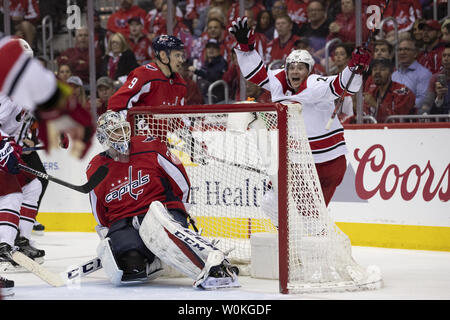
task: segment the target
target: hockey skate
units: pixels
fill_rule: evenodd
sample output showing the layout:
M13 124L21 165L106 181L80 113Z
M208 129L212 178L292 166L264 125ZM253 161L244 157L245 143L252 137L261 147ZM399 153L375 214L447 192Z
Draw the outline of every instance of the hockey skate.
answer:
M13 250L11 246L9 244L5 243L0 243L0 272L12 272L23 271L22 267L20 267L17 263L13 261L12 254Z
M18 235L15 240L15 246L19 247L18 248L18 251L21 252L30 258L41 264L44 262L45 251L43 250L38 249L31 245L30 240L26 238L19 235Z
M0 299L4 297L9 297L14 295L14 281L10 280L7 279L1 276L0 277Z
M236 288L240 287L237 277L239 271L237 267L231 265L224 257L223 253L217 250L210 252L204 268L194 283L194 288L198 288L208 290L212 290L224 288Z

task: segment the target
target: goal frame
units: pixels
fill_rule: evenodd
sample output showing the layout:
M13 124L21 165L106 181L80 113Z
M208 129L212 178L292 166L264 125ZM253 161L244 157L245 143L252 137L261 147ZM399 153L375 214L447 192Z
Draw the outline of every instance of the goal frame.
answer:
M289 294L288 283L288 256L289 252L288 221L287 217L288 211L288 171L287 167L288 161L288 153L287 149L288 141L288 105L284 105L280 103L238 103L230 105L208 105L208 109L203 105L170 106L166 105L146 107L135 107L128 109L127 118L129 122L135 114L166 115L175 115L180 116L192 114L242 113L243 112L277 112L278 146L278 213L278 244L279 254L278 258L279 266L279 290L281 294ZM133 124L131 127L131 134L135 136L135 128Z

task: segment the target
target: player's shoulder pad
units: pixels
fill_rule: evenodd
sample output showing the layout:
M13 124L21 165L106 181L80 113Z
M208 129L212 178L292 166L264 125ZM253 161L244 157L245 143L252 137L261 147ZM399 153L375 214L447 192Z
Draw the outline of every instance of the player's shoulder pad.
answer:
M149 152L164 153L167 148L165 144L161 142L158 138L151 136L132 136L131 139L131 154L134 154L144 152Z
M101 166L107 163L108 156L107 158L106 153L107 152L102 152L93 157L89 163L86 169L86 172L89 177L94 172Z

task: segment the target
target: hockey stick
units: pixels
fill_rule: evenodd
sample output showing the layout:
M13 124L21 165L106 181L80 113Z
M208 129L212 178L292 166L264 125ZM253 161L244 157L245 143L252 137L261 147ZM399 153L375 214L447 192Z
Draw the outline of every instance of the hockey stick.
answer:
M344 89L337 102L333 112L330 118L327 123L326 128L326 130L329 130L333 121L341 109L344 101L344 99L353 80L356 73L356 70L360 67L358 66L353 70L349 80L348 81ZM368 49L370 42L374 36L374 32L375 28L374 26L365 44L364 43L364 48ZM381 6L381 14L380 21L382 21L384 14L385 11L388 6L390 0L386 0L385 4Z
M66 282L81 277L83 277L98 270L102 268L101 262L100 258L96 257L79 265L73 266L68 269L65 271L60 273L62 279Z
M23 147L22 150L23 152L34 151L43 150L46 148L43 146L36 146L32 147Z
M59 184L79 192L84 193L88 193L92 190L105 178L108 173L109 169L105 166L100 166L89 179L88 182L83 185L78 186L59 179L37 170L33 169L21 164L18 164L18 167L22 170L30 173L39 177Z
M23 267L40 278L44 281L52 286L57 287L63 286L64 282L60 275L54 273L45 268L35 261L18 251L12 252L12 257L15 262Z

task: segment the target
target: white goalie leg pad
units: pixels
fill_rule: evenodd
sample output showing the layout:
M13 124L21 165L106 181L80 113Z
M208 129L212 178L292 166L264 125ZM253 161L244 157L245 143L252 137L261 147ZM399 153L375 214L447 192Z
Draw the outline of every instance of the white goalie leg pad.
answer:
M119 269L116 262L111 249L110 244L110 238L106 238L101 240L97 248L97 254L101 261L101 263L111 283L117 286L121 284L121 280L123 275L123 271Z
M148 211L140 226L139 233L144 243L148 248L152 252L166 264L174 268L185 275L195 280L204 268L210 252L220 252L222 255L222 259L219 264L224 260L223 254L213 246L210 242L194 232L182 226L172 218L164 206L159 201L154 201L150 206Z

